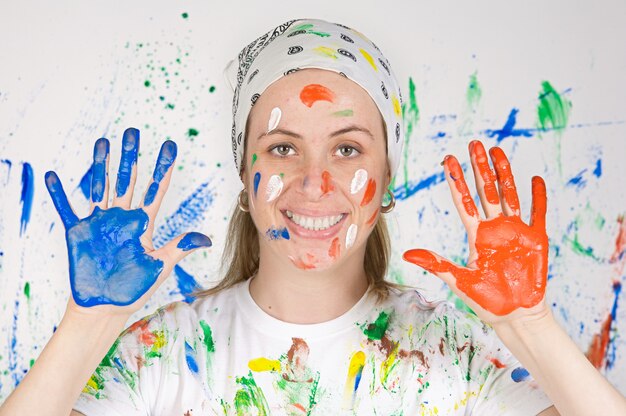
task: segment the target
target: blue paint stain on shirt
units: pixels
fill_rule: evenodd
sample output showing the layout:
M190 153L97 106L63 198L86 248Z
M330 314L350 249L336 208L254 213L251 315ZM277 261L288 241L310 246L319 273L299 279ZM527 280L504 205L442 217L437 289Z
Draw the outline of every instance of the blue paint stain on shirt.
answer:
M178 265L175 265L174 270L177 284L180 293L184 298L185 303L190 303L194 301L196 296L192 296L192 293L203 289L192 275L186 272L183 268Z
M258 172L256 172L254 176L254 194L255 198L256 198L260 181L261 177L261 174Z
M193 373L198 374L198 365L195 356L195 351L187 341L185 341L185 352L187 365L188 367Z
M34 192L34 176L32 166L28 163L23 163L22 176L22 187L20 200L22 205L22 212L20 222L20 237L26 230L26 228L30 219Z
M209 237L197 232L190 232L183 237L178 243L177 248L179 248L183 251L188 251L196 248L203 247L211 247L212 243Z
M497 144L498 144L508 137L532 137L534 133L535 129L525 129L515 128L516 123L516 119L519 109L513 108L510 112L504 125L501 129L493 130L488 129L483 132L490 138L496 138Z
M529 377L529 373L526 369L522 367L517 367L519 368L514 369L511 374L511 378L516 382L520 382L525 380Z
M109 142L105 137L97 140L94 146L93 162L92 167L91 196L92 200L97 203L103 200L106 183L107 172L106 169L106 163L109 153Z
M177 153L177 146L173 141L167 140L162 145L158 156L153 176L153 181L149 187L144 199L144 205L148 206L153 202L159 187L161 181L176 159Z
M289 240L290 236L288 231L286 227L276 229L276 228L271 227L273 228L268 229L266 233L266 236L271 240L275 240L282 239Z
M125 195L129 187L133 168L136 164L138 155L139 141L140 134L138 129L133 128L129 128L124 131L122 142L122 153L120 161L120 165L118 170L116 188L116 193L117 197L121 197Z

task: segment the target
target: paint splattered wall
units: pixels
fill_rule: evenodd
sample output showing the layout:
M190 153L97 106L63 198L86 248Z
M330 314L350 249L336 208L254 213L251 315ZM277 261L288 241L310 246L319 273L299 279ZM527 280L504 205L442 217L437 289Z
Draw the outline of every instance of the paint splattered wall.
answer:
M417 6L411 1L398 2L395 11L378 6L365 10L360 2L316 2L315 9L285 3L268 18L266 3L251 2L245 7L146 1L129 3L55 5L22 3L4 6L0 18L0 220L0 402L18 384L55 329L69 296L68 265L63 229L44 187L43 172L54 169L63 180L76 212L86 214L92 142L103 135L111 140L112 168L115 172L124 129L131 125L141 130L138 187L147 183L161 142L168 138L178 142L179 155L173 181L157 221L156 247L183 231L195 230L211 235L215 248L183 261L138 317L171 300L189 300L193 289L210 286L219 277L220 255L226 236L226 224L240 187L230 152L230 93L222 77L222 68L246 43L275 25L294 17L318 17L352 26L370 36L388 57L403 87L406 140L401 166L393 184L398 206L389 217L394 248L390 279L420 287L430 298L447 298L463 307L439 280L400 260L403 250L415 247L431 248L463 264L467 255L466 238L444 182L440 162L446 153L457 154L466 170L469 164L466 146L473 137L504 148L512 161L524 213L530 210L530 176L542 175L548 184L550 253L548 297L556 316L579 346L621 391L626 394L626 295L620 290L626 281L626 193L624 185L626 146L626 89L625 6L621 2L576 7L565 1L512 3L460 2L456 5Z

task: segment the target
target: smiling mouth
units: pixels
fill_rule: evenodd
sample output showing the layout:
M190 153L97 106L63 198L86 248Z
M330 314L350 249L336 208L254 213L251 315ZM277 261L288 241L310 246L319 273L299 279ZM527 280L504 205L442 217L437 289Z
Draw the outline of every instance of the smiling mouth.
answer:
M333 227L342 221L346 214L342 214L331 216L313 217L295 214L291 211L287 210L283 214L294 223L299 226L307 230L314 231L324 231Z

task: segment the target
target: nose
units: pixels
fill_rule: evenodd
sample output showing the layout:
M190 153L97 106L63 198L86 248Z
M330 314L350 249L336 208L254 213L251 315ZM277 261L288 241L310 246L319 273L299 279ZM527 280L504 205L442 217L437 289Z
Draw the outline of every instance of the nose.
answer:
M301 188L302 192L307 199L311 201L317 201L333 193L335 189L334 180L325 163L318 160L307 161L301 172Z

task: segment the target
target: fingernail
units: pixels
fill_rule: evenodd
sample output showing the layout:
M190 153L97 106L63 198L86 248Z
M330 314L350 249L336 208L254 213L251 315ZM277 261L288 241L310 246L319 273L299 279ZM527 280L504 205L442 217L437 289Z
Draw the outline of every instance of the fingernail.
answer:
M187 251L198 248L203 247L211 247L212 245L210 238L203 234L196 232L191 232L184 237L180 240L176 248L180 248L183 251Z

